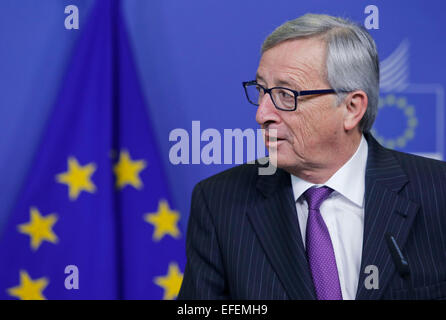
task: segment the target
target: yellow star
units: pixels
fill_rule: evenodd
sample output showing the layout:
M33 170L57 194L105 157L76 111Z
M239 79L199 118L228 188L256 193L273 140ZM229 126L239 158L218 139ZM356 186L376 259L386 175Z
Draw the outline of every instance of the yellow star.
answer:
M177 264L175 263L170 263L168 269L168 274L165 276L159 276L154 279L155 284L156 284L164 289L164 293L163 300L171 300L176 298L180 290L183 278L183 274L181 273Z
M147 222L153 225L155 229L153 235L153 239L158 242L164 235L168 234L177 239L180 235L180 232L177 226L177 223L180 218L179 211L170 210L168 203L164 200L159 201L158 212L145 214L144 219Z
M77 159L73 157L69 157L68 162L68 171L57 175L56 178L57 182L67 184L69 188L69 196L70 200L76 200L78 197L81 191L87 191L93 194L96 190L96 187L91 180L91 175L96 171L96 166L93 162L84 166L79 165Z
M116 184L118 188L123 189L127 185L131 185L137 189L141 189L143 185L140 179L139 175L142 170L146 167L146 162L143 160L132 161L132 160L128 152L124 150L120 152L119 162L114 166L114 171L117 179Z
M47 286L49 282L47 278L40 278L36 280L32 280L27 272L21 269L20 274L20 285L8 289L7 291L9 295L19 298L21 300L46 300L45 296L43 296L42 292Z
M51 214L44 216L46 217L41 216L39 211L37 208L31 207L30 210L30 222L18 225L19 232L25 234L29 235L31 239L31 247L35 252L44 240L53 243L57 243L58 239L56 235L52 229L53 225L56 223L58 218L56 214Z

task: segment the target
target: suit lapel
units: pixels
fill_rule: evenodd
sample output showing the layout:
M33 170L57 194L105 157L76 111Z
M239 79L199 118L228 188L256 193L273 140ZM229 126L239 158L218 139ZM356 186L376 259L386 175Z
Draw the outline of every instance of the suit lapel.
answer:
M365 181L365 207L363 249L357 294L355 299L380 299L396 269L385 240L385 235L388 233L394 236L399 247L404 251L404 245L419 207L419 205L397 194L409 180L392 153L379 145L371 135L366 135L369 147ZM373 265L378 268L379 276L379 289L366 289L364 282L367 276L364 272L367 265Z
M260 191L257 195L256 204L248 213L248 217L267 256L272 266L275 270L283 286L291 299L315 299L315 293L310 271L307 261L298 222L295 204L293 197L291 182L289 174L279 168L274 175L268 176L259 176L256 188Z

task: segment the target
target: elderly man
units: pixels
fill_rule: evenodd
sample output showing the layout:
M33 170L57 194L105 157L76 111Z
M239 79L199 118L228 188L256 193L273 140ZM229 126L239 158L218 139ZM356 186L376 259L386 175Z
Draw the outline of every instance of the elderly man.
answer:
M351 22L331 16L308 14L279 26L263 43L262 54L255 80L243 83L249 102L257 106L256 120L265 131L267 137L277 134L277 138L267 139L267 148L276 152L278 170L272 175L258 175L259 165L247 164L233 168L201 182L194 188L187 238L187 263L179 299L433 299L446 298L446 163L384 149L369 133L377 113L379 93L379 60L374 42L366 30Z

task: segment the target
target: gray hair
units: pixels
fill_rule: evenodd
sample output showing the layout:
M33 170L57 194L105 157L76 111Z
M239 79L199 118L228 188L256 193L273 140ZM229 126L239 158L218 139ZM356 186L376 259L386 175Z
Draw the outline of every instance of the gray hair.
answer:
M368 132L371 128L377 115L379 96L379 60L375 42L365 28L351 21L327 15L313 14L307 14L296 19L286 22L273 31L265 40L262 45L261 54L282 42L294 39L316 37L320 36L325 42L327 46L326 65L326 79L333 89L337 91L338 98L337 105L347 96L340 91L362 90L367 94L368 100L367 110L360 122L359 127L362 132Z

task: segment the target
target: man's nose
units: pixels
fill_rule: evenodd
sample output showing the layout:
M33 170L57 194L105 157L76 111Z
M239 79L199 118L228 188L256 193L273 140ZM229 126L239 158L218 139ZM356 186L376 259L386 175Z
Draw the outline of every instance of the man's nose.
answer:
M264 123L271 122L278 122L280 118L279 119L278 111L275 107L271 98L270 94L265 94L259 101L259 105L257 109L256 116L256 120L259 125L266 124Z

